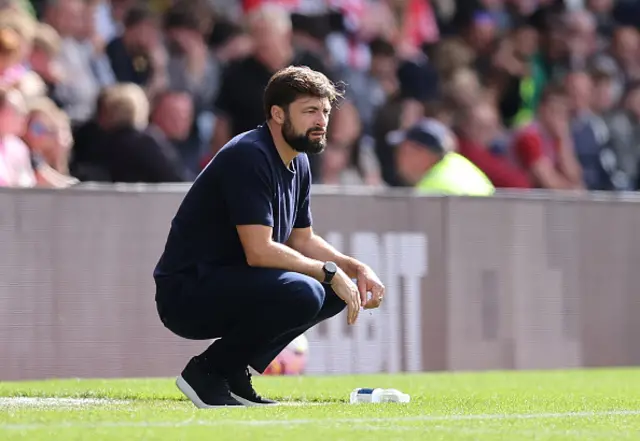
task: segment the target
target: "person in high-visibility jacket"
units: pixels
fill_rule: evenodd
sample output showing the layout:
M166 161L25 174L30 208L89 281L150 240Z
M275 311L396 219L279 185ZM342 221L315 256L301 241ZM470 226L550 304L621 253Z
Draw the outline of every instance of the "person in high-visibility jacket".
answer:
M397 145L397 164L400 174L409 185L413 186L420 193L427 193L474 196L489 196L495 193L495 188L487 176L469 160L454 151L449 130L441 123L434 119L424 118L405 132L392 132L390 142Z

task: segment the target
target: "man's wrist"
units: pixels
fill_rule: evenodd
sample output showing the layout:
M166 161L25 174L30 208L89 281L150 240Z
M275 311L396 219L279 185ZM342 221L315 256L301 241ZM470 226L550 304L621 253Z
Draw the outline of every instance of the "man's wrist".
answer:
M335 278L339 271L339 267L334 261L328 261L323 264L323 269L324 277L322 283L326 285L332 285Z
M355 259L350 257L346 257L343 262L339 265L344 272L351 278L356 278L358 273L364 269L364 265Z

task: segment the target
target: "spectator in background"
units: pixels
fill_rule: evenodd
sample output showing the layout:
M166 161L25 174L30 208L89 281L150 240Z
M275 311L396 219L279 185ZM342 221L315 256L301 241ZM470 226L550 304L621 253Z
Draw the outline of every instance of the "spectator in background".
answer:
M108 176L102 168L93 164L92 159L95 154L94 152L96 140L100 140L106 135L108 128L108 115L106 103L106 97L110 92L110 88L105 88L100 91L97 99L95 112L89 120L76 127L73 131L73 137L74 141L70 161L70 166L71 174L82 181L97 179L102 175L104 180L109 180Z
M364 182L356 161L354 161L354 145L348 141L353 138L353 133L344 133L336 132L335 128L329 126L327 132L327 143L320 167L320 173L314 179L316 183L332 185L362 185ZM338 130L345 130L359 132L361 123L357 112L344 112L341 117L347 119L346 123L338 126Z
M26 64L30 52L31 52L35 29L35 21L25 13L11 10L0 13L0 87L17 88L27 101L46 94L46 86L38 74L31 70Z
M35 18L35 11L32 4L30 0L3 0L0 4L0 9L2 12L10 10L16 11L23 12L27 14L33 18Z
M170 89L188 91L191 95L194 106L195 115L190 136L179 144L182 155L190 169L194 172L199 172L201 159L205 153L203 142L205 137L200 125L202 121L212 110L214 101L218 94L220 83L220 66L208 49L207 40L213 26L213 18L210 6L206 3L190 0L180 0L168 10L164 18L164 25L169 52L168 73Z
M171 141L181 141L188 137L194 114L194 107L192 97L188 92L175 90L166 90L157 95L155 99L151 114L151 125L156 130L161 131L166 138Z
M329 125L327 133L327 145L321 161L318 167L318 171L314 177L314 182L332 185L363 185L378 186L382 184L382 180L380 172L380 166L373 151L366 149L359 143L362 130L362 124L359 114L354 106L348 106L333 110L339 114L335 118L341 122Z
M495 17L487 11L481 10L477 10L467 13L461 20L461 42L473 51L474 55L474 59L473 66L477 71L479 75L485 76L490 73L492 64L492 56L496 49L499 25Z
M390 97L384 105L379 108L374 117L372 125L375 153L380 166L381 177L387 185L395 187L402 186L404 183L402 178L398 172L394 147L388 138L389 134L401 127L405 127L402 123L402 113L404 101L399 91Z
M597 67L611 72L614 79L614 91L616 103L621 104L623 97L623 93L629 83L640 79L640 31L631 27L619 27L614 32L613 38L609 50L596 58L593 64Z
M61 47L61 39L57 32L50 26L41 22L37 28L33 42L33 46L28 61L31 69L41 77L46 87L46 94L49 98L53 99L56 104L61 107L63 103L55 101L57 87L62 81L64 77L64 73L57 59L60 53Z
M520 169L514 165L506 158L491 152L490 148L493 142L500 137L500 123L497 110L488 101L481 101L472 104L462 111L456 127L458 138L458 153L465 157L485 173L495 187L500 188L528 188L532 186L526 174Z
M629 27L623 27L616 30L612 47L613 57L619 67L622 81L625 87L631 82L640 81L640 29Z
M194 119L194 106L192 98L188 92L167 90L157 95L155 99L151 114L151 119L148 132L155 138L159 145L163 145L165 150L172 151L171 156L180 156L182 152L178 148L178 144L185 141L190 135ZM184 156L181 160L186 164Z
M442 92L444 96L451 100L452 104L458 108L465 108L472 104L477 102L482 99L484 93L481 87L480 81L475 71L468 68L460 68L452 73L451 77L443 80L442 85Z
M635 26L636 28L640 28L640 3L636 0L616 0L614 4L613 16L617 23L623 26Z
M631 184L632 189L638 190L639 189L636 183L640 178L639 168L640 154L640 81L628 85L628 89L624 92L623 106L610 117L608 121L611 135L611 145L620 166Z
M70 117L73 125L79 124L89 119L94 111L95 104L101 85L94 72L94 54L87 50L84 39L85 27L83 23L85 19L85 3L81 0L57 0L53 2L47 3L44 15L45 22L51 25L59 34L62 39L59 61L65 73L64 77L55 90L56 101L63 103L63 108Z
M12 29L19 34L20 40L20 52L19 56L22 60L29 54L37 22L33 17L19 7L11 8L0 10L0 23Z
M407 129L424 117L433 119L450 128L453 124L454 114L457 110L449 97L444 97L440 99L431 99L424 102L416 102L400 89L381 107L374 117L373 132L375 154L379 164L381 177L387 185L396 187L406 185L402 177L398 172L397 161L397 150L394 145L393 139L396 131Z
M385 40L377 39L370 43L371 58L370 69L366 72L361 72L351 69L344 70L339 76L347 84L346 95L354 104L362 121L362 130L365 135L371 136L373 132L373 119L378 109L386 103L388 99L398 91L399 84L397 79L398 63L393 46Z
M327 13L319 14L303 14L294 12L290 14L291 24L292 24L291 37L295 51L302 51L310 54L322 61L327 66L331 66L334 72L337 70L328 50L326 42L331 30L331 21L330 17ZM353 70L348 68L344 70Z
M85 4L83 11L83 24L78 39L83 45L88 56L91 60L91 64L93 72L101 86L111 85L116 82L116 78L111 67L109 59L106 53L106 42L97 29L97 10L100 0L84 0Z
M613 73L604 69L594 68L591 72L591 76L593 83L593 95L591 104L594 112L597 114L605 116L609 116L615 107L616 101L615 102L614 79Z
M450 128L454 127L457 114L461 111L456 105L452 98L444 95L441 100L432 100L424 102L422 116L433 119Z
M586 0L586 6L593 15L595 20L597 33L599 37L598 46L599 51L608 45L608 40L612 37L616 26L616 22L612 13L615 5L615 0Z
M477 196L488 196L493 194L495 189L485 174L467 159L455 152L455 141L452 133L442 124L432 119L424 118L405 132L398 132L395 137L394 144L398 145L397 150L399 172L407 183L421 193L432 193Z
M547 83L560 81L569 70L569 52L567 44L566 26L564 25L561 13L553 13L546 9L536 14L531 19L532 24L538 33L539 49L537 56L534 57L535 63L541 68L544 73Z
M24 8L27 0L8 0L0 5L0 84L22 91L28 106L46 94L71 116L75 139L71 161L71 172L79 177L100 176L84 167L106 137L117 139L109 127L103 96L96 101L100 89L114 81L140 84L153 104L151 125L144 135L179 159L174 162L196 174L201 169L203 150L209 147L214 151L231 137L264 122L261 94L271 73L287 64L305 64L347 84L346 101L332 111L326 156L309 158L317 182L371 184L406 185L398 171L396 150L386 138L396 130L406 130L426 115L454 128L460 137L460 153L478 163L499 187L504 185L482 161L510 170L502 152L511 154L535 187L550 185L550 174L539 169L537 150L565 180L562 188L577 175L555 129L545 127L543 111L538 111L542 89L551 81L564 84L571 115L569 127L575 158L583 172L584 186L589 189L630 189L639 173L633 97L640 74L639 3L634 0L587 0L575 2L512 0L474 0L454 2L431 0L266 1L238 2L231 0L61 0L33 3L52 26L36 23ZM500 141L487 141L494 114L497 108L505 130ZM108 42L108 66L101 62L103 45ZM185 121L191 121L187 138L183 133ZM438 27L431 18L438 14ZM508 139L509 148L500 147Z
M124 30L122 35L113 39L106 47L106 53L109 59L112 70L118 82L133 83L141 86L145 89L148 96L152 98L157 92L164 89L168 85L167 68L167 55L163 44L157 17L143 4L129 9L124 18Z
M475 59L475 55L472 49L461 40L457 38L451 38L443 40L434 51L434 62L439 78L449 78L455 72L461 69L471 67Z
M288 11L274 4L265 4L252 10L245 18L255 50L251 56L229 65L223 73L219 94L215 102L216 122L210 148L214 154L232 137L245 131L253 129L263 122L265 118L261 97L270 77L278 70L288 65L306 65L312 69L327 74L328 70L319 59L305 52L295 52L291 39L292 26ZM334 76L329 74L330 79Z
M25 133L23 139L31 151L32 164L38 187L65 188L78 182L78 180L69 176L69 159L72 142L70 123L68 118L50 98L43 97L33 102L30 106Z
M217 62L208 51L207 40L209 34L214 26L212 12L207 4L193 0L181 0L168 10L164 19L164 26L169 49L169 61L168 65L170 88L189 91L194 101L197 113L210 107L218 92L220 69Z
M577 158L583 171L583 178L586 188L590 190L612 190L611 178L602 166L602 154L610 140L609 131L603 118L593 111L593 102L594 90L592 78L586 71L576 71L568 75L565 79L565 87L568 93L571 118L571 133Z
M495 70L492 74L490 84L498 102L502 121L505 126L511 128L522 126L530 122L534 117L540 97L541 92L546 82L546 76L541 65L535 62L535 56L538 51L538 35L536 29L527 22L518 25L501 44L495 55L494 62Z
M379 38L370 43L371 62L369 70L365 72L343 68L339 76L347 85L346 96L354 105L360 120L357 125L358 133L353 135L359 140L356 145L343 148L336 146L330 142L328 146L329 152L321 157L323 174L330 176L333 172L328 169L339 170L348 163L351 167L352 179L344 178L342 181L362 184L381 185L382 181L382 172L376 148L374 121L376 115L399 90L399 82L397 76L399 59L397 59L394 47L388 42ZM337 119L334 118L329 127L329 142L332 138ZM340 118L338 125L348 125L347 121ZM348 130L347 128L338 128L338 132ZM391 162L387 167L395 165ZM327 178L322 179L323 183ZM333 164L332 168L329 163Z
M25 119L27 112L26 104L21 94L17 89L0 89L0 187L32 187L36 185L36 179L32 168L29 149L20 137L24 131Z
M2 26L0 29L0 75L1 87L15 88L17 84L26 70L21 64L20 36L15 30L7 26Z
M149 117L149 102L142 88L132 83L124 83L112 86L106 89L103 103L105 132L91 147L87 161L96 175L85 177L86 180L95 180L115 182L180 182L188 179L181 161L174 151L161 144L146 131Z
M334 13L329 12L328 19L330 26L330 32L326 39L326 48L333 63L338 70L365 72L370 69L372 60L371 43L377 39L389 42L393 45L400 32L399 24L393 13L390 2L383 2L364 0L342 2L334 2Z
M569 105L564 87L554 84L547 87L542 94L536 120L522 128L515 135L511 153L516 161L528 174L534 186L549 189L584 189L581 166L576 158L570 125Z
M125 26L124 24L125 18L129 11L138 4L143 3L139 0L88 0L92 5L94 20L95 30L97 37L107 45L114 39L118 37L124 32ZM153 0L143 2L152 4Z
M595 17L590 11L581 9L571 11L566 13L563 23L564 25L569 58L567 67L571 70L582 70L587 68L591 63L598 50L597 27L597 23Z
M216 60L224 67L230 63L250 56L253 51L253 41L250 36L246 34L240 26L228 20L217 18L214 28L209 37L208 45Z

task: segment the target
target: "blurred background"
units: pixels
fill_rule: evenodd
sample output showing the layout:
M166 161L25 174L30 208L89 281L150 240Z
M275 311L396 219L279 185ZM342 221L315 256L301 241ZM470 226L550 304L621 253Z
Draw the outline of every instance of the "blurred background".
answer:
M346 85L346 99L332 114L327 152L313 159L315 184L381 187L408 186L399 175L390 132L407 128L424 116L439 120L451 130L455 150L478 166L498 188L534 188L614 191L637 191L640 187L640 2L633 0L149 0L1 0L0 5L0 187L65 187L81 182L190 182L226 140L263 122L262 91L272 73L289 64L307 65Z

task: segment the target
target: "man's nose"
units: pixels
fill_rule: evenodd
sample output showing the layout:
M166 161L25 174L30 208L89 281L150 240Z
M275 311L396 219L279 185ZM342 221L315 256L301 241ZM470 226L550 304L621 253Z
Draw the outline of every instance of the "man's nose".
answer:
M316 122L316 124L317 126L323 129L325 129L328 123L328 116L321 113Z

